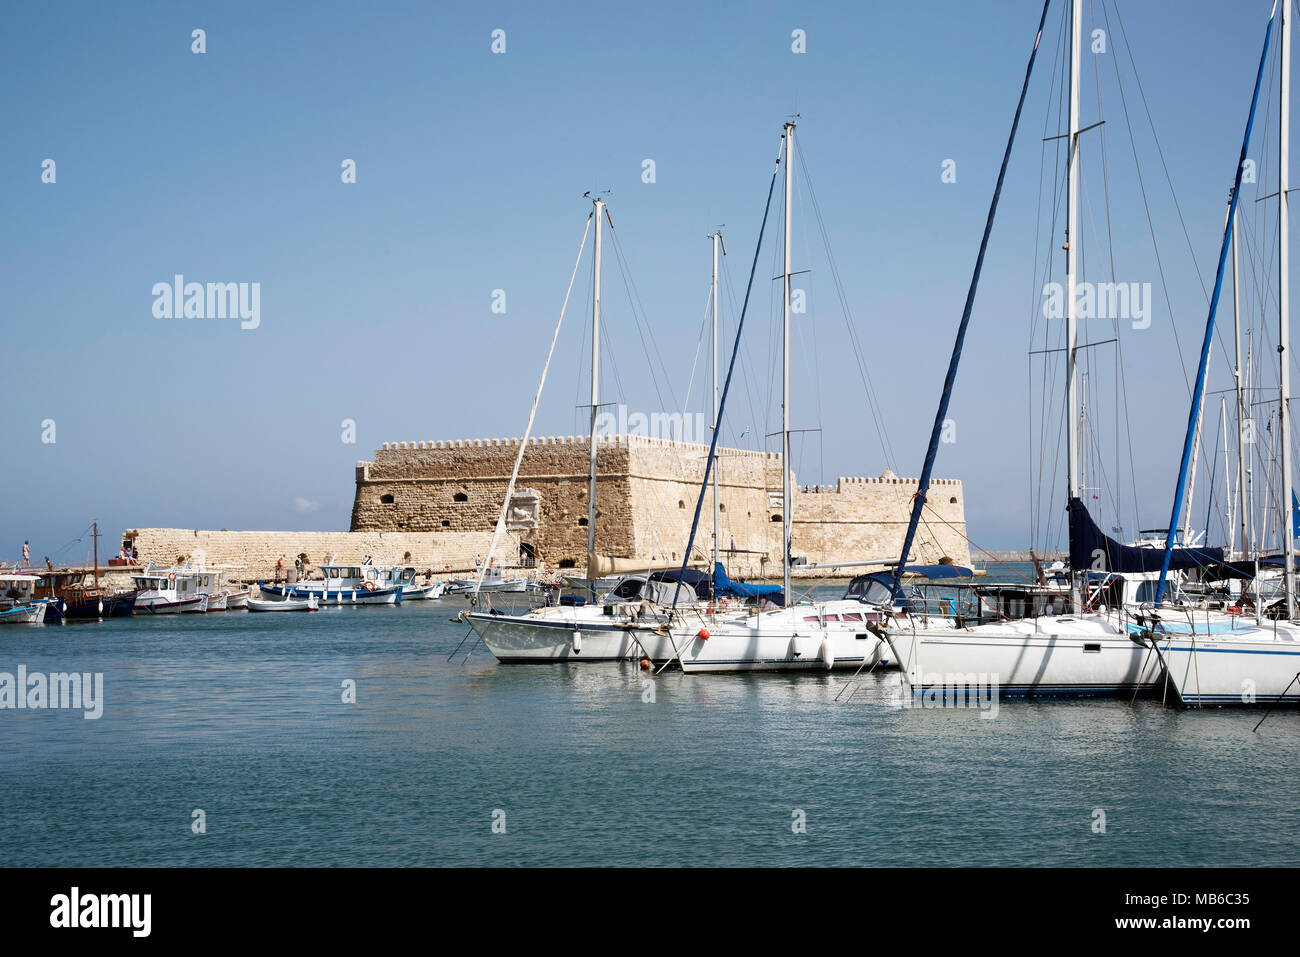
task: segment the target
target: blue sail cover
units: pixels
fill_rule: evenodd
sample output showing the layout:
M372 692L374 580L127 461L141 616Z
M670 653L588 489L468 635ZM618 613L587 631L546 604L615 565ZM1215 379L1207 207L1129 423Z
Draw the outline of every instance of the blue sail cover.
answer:
M783 607L782 585L759 585L734 582L728 576L722 563L718 562L714 567L714 594L719 597L734 597L746 599L765 599Z
M1070 566L1077 571L1096 570L1119 573L1160 572L1166 549L1123 545L1108 537L1097 525L1080 499L1074 498L1069 502ZM1182 570L1222 564L1224 560L1224 550L1220 548L1183 548L1170 549L1169 570Z

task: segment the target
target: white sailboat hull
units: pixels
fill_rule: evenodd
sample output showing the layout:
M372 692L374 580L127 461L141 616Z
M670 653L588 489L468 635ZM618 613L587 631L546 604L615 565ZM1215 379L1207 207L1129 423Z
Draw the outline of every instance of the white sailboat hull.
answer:
M689 673L760 671L824 671L877 666L889 667L894 664L888 648L871 628L880 613L854 599L812 604L719 620L703 619L674 631L682 650L680 661L682 670Z
M1280 621L1275 628L1267 622L1260 628L1229 635L1163 636L1158 640L1169 678L1184 705L1270 705L1274 703L1300 704L1300 629Z
M549 615L508 616L477 613L466 616L472 628L492 654L502 662L611 661L636 660L647 657L654 661L667 661L675 655L671 638L666 633L656 634L654 623L646 621L636 624L597 612L584 614L578 608L567 614L556 614L557 609L548 609Z
M890 628L889 636L913 690L919 693L951 686L993 686L1003 695L1117 695L1155 689L1163 674L1156 652L1101 615L1068 617L1046 617L964 628L932 629Z

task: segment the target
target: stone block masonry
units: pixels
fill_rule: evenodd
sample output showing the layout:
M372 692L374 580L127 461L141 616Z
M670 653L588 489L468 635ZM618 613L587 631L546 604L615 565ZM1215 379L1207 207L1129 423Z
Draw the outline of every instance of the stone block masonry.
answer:
M371 555L377 563L456 571L472 570L476 556L486 556L520 442L517 438L385 443L370 461L357 462L351 528L348 532L217 531L153 528L129 529L125 536L145 560L168 566L180 560L245 567L245 578L268 577L281 556L289 567L298 555L318 566L332 554L340 564ZM637 436L607 436L597 439L597 553L667 563L681 562L702 481L708 446ZM506 529L494 557L503 566L535 563L538 568L584 570L587 546L589 448L585 437L536 437L527 443ZM795 486L792 555L811 563L898 557L918 480L885 473L878 477L839 478L833 486ZM748 450L720 449L718 459L720 549L731 574L750 578L781 575L781 456ZM928 507L913 552L913 561L932 562L946 556L963 565L970 562L961 482L939 478L932 483ZM696 557L707 557L712 551L712 491L705 497L696 544Z
M424 533L394 533L385 531L351 532L219 531L165 528L127 529L123 536L139 550L141 562L153 562L161 567L190 562L197 564L240 566L233 576L245 580L273 577L277 560L283 558L285 566L292 569L295 557L303 557L313 566L320 566L333 554L339 563L356 563L369 554L377 564L413 565L421 570L464 572L473 569L475 556L486 556L492 531L435 535ZM506 536L507 547L512 539L517 543L517 536Z
M430 532L436 535L491 531L501 506L520 442L519 438L385 443L370 462L358 462L352 531ZM597 442L597 551L602 554L672 562L682 558L702 479L708 446L637 436L604 436ZM811 563L892 557L900 550L917 481L886 474L875 478L840 478L833 487L801 487L794 481L793 554ZM546 566L581 569L586 563L589 451L585 437L531 438L522 461L516 496L527 493L516 512L519 547ZM781 456L738 449L719 449L720 545L729 568L742 575L780 574ZM962 563L969 561L961 483L947 478L932 482L926 519L920 530L913 560L932 561L946 555ZM696 545L702 555L712 550L712 492L707 493Z

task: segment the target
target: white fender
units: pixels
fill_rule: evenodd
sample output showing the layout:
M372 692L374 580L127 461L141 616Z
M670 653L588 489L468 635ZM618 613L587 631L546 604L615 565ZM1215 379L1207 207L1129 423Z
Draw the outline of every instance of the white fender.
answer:
M574 630L572 634L572 648L574 653L578 655L581 651L582 633L580 630Z
M834 666L835 660L831 645L829 638L824 638L820 644L819 653L819 658L824 664L827 670L831 670Z

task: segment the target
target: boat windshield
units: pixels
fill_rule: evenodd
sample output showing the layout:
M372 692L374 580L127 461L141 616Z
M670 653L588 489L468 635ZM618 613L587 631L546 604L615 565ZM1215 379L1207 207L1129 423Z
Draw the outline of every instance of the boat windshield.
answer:
M628 601L635 600L641 597L644 580L637 578L629 578L619 582L611 592L611 597L621 600Z
M876 573L876 574L860 576L851 581L844 596L844 600L858 600L865 603L883 605L893 603L892 573Z

